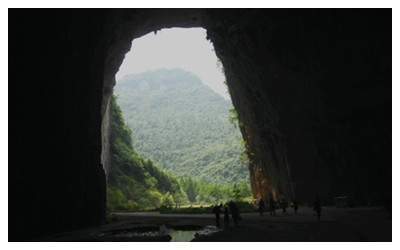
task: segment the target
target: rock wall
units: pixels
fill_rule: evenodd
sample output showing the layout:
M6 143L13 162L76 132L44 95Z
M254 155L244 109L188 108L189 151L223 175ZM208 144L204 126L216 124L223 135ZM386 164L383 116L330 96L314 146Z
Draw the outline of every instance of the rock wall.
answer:
M103 115L102 123L101 128L102 150L101 151L101 163L104 170L106 177L106 181L111 166L110 145L111 123L111 100L110 98L108 102L106 105L106 109Z
M238 112L242 133L247 144L250 161L250 174L254 197L268 197L272 189L279 195L290 199L296 196L301 202L310 201L319 195L327 205L334 196L351 195L362 205L368 202L380 202L391 195L391 162L390 158L391 118L391 10L261 10L236 10L232 12L217 10L209 13L207 30L217 54L224 64L233 102Z
M276 198L283 196L289 199L295 196L301 202L310 201L318 194L326 204L336 195L352 195L361 203L382 204L391 194L391 10L383 9L318 10L240 9L186 9L14 10L9 11L9 115L9 241L29 240L52 233L95 225L103 222L105 215L105 175L101 161L102 140L101 131L112 89L115 83L114 77L133 39L162 28L175 27L205 27L218 55L224 64L233 103L237 110L250 161L250 174L254 197L264 197L274 193Z
M14 10L9 11L9 77L10 96L9 107L10 114L9 171L9 241L31 240L44 235L91 226L102 223L105 218L105 175L100 161L101 149L101 109L104 65L104 54L101 44L106 12L99 10Z

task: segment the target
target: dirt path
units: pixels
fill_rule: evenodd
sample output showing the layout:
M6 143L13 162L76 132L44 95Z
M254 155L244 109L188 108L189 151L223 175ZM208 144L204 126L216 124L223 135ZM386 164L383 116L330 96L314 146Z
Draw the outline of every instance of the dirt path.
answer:
M252 214L244 215L241 225L237 227L228 227L222 232L203 239L196 239L196 241L251 241L288 242L304 242L315 241L319 242L354 241L392 241L392 225L391 221L385 219L386 213L379 208L359 208L349 209L323 208L322 214L320 223L316 220L311 209L307 208L302 208L297 215L293 213L285 215L278 213L276 218L268 215L262 217L256 214Z
M281 211L277 211L277 217L272 217L266 212L263 217L255 213L243 214L239 225L235 226L231 224L220 232L210 235L197 237L192 241L231 242L254 242L261 241L284 242L302 242L315 241L319 242L352 241L392 241L392 221L385 219L386 213L380 208L355 208L343 209L324 207L322 212L321 221L317 221L310 208L301 207L296 215L291 209L287 215L282 215ZM156 212L141 212L137 213L116 213L117 222L92 228L52 236L39 241L166 241L166 238L148 237L131 239L125 238L115 239L100 237L104 232L129 230L137 228L152 228L167 225L172 227L187 226L202 226L215 225L215 218L213 214L160 214Z

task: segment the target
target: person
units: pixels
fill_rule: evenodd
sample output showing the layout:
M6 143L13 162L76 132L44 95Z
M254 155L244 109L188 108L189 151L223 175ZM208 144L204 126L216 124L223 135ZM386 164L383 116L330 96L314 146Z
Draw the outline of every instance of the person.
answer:
M214 207L212 212L215 214L216 218L216 226L219 227L220 227L220 214L221 210L220 210L222 206L222 202L221 205L217 205Z
M232 215L233 221L234 221L234 225L237 225L238 224L238 220L240 219L239 211L238 209L235 205L232 200L231 200L229 204L229 209Z
M317 197L314 203L313 210L316 211L317 216L317 220L320 221L321 210L322 210L321 206L321 202L318 197Z
M287 208L287 202L283 197L282 202L282 212L283 214L287 213L286 206Z
M275 209L275 205L274 201L272 197L270 197L270 202L269 200L270 206L270 210L271 216L274 215L272 216L276 216Z
M229 213L228 208L226 205L224 208L224 226L229 226Z
M295 213L296 214L297 214L298 206L296 198L294 198L293 202L293 206Z
M264 203L262 198L261 200L260 198L259 205L259 212L262 217L263 215Z

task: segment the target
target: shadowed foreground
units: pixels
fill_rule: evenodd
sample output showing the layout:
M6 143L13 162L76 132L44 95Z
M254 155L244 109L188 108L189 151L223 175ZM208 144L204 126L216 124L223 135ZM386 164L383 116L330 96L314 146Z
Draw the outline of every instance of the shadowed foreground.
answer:
M344 241L392 241L392 221L385 218L388 214L380 208L353 208L343 209L324 207L322 211L321 221L317 222L310 208L300 207L299 212L296 216L291 209L287 215L281 215L281 210L277 210L277 217L272 217L266 212L263 217L256 213L242 214L242 220L238 226L229 225L222 231L211 235L196 237L193 241L227 242L232 241L252 242L256 241L275 242L304 242L315 241L319 242ZM166 225L176 228L186 228L211 225L215 223L214 216L210 214L185 215L177 214L161 214L153 212L137 213L116 213L118 221L114 223L87 229L59 234L37 240L40 241L169 241L169 237L135 237L131 238L117 237L102 237L103 232L151 228Z

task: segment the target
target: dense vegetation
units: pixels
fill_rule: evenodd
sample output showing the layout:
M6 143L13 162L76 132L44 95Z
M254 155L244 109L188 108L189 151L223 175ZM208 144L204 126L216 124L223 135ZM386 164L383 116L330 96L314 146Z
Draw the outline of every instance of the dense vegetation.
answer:
M136 208L149 207L164 205L171 206L178 202L187 200L185 193L181 189L177 179L173 176L165 172L156 165L152 160L141 157L135 150L133 146L131 136L132 132L125 124L120 108L116 103L116 98L113 96L111 101L112 109L111 134L110 138L111 166L108 178L108 205L110 210L122 210L126 209L131 210Z
M244 150L239 130L229 122L229 111L233 108L231 102L224 99L202 83L198 77L189 72L178 69L172 70L160 70L127 76L118 82L114 89L128 125L133 131L132 137L137 151L145 157L151 158L163 169L171 172L178 177L191 177L197 181L210 182L222 185L245 182L249 182L247 164L242 164L239 157Z
M250 187L248 183L243 183L232 186L219 186L211 183L195 181L190 177L178 179L169 172L168 173L163 170L150 159L145 159L136 152L131 139L132 131L126 125L120 108L116 102L115 96L112 96L111 105L112 105L110 145L111 155L111 166L108 178L107 200L108 212L126 210L132 211L144 209L150 207L173 207L179 204L207 204L216 203L232 199L239 200L251 196Z
M179 183L181 187L185 192L189 202L190 203L203 205L204 204L215 204L221 202L227 202L231 200L239 201L243 199L251 199L251 189L249 184L244 182L239 184L229 185L220 186L212 183L195 181L190 177L186 178L180 178Z

